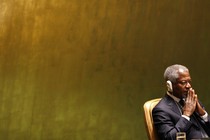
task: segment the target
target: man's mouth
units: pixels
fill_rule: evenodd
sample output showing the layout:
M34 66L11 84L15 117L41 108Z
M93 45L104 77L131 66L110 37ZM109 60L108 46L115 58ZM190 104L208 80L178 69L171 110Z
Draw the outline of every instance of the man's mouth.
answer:
M188 94L188 91L186 91L186 93L185 91L183 95L185 99L186 98Z

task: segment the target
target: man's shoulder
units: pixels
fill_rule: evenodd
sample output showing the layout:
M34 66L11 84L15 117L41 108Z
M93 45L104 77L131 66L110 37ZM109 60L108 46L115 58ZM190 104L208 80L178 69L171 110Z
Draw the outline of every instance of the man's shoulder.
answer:
M159 102L154 108L154 109L157 108L166 108L172 101L173 103L173 100L170 96L166 95L163 97L162 98Z

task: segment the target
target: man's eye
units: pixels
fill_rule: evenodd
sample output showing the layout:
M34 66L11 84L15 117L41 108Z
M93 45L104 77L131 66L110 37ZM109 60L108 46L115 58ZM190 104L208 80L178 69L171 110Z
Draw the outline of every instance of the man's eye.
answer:
M183 85L187 85L188 83L191 84L191 81L180 81L179 83Z
M188 82L186 81L181 81L181 84L186 84Z

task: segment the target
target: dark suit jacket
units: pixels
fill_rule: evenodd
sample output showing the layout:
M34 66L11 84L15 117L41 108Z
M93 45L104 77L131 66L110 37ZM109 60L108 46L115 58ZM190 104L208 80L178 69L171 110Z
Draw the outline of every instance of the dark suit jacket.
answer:
M187 139L197 138L201 138L202 137L200 131L201 125L208 135L209 137L210 135L210 124L208 120L208 122L204 122L200 117L198 114L194 113L194 114L199 122L200 123L200 127L199 124L190 116L190 121L180 116L182 115L180 111L180 109L172 98L166 94L161 100L154 108L152 112L154 124L161 140L175 140L176 138L176 133L179 132L186 132ZM208 119L210 120L209 116Z

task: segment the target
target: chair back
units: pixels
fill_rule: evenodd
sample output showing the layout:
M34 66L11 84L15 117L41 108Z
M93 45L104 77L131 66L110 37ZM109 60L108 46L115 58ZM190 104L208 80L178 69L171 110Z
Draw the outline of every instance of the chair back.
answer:
M144 107L143 105L144 112L144 116L145 124L147 132L147 133L149 140L157 140L159 139L156 131L154 125L153 121L152 112L153 109L161 99L162 98L156 98L158 99L153 99L145 102Z

